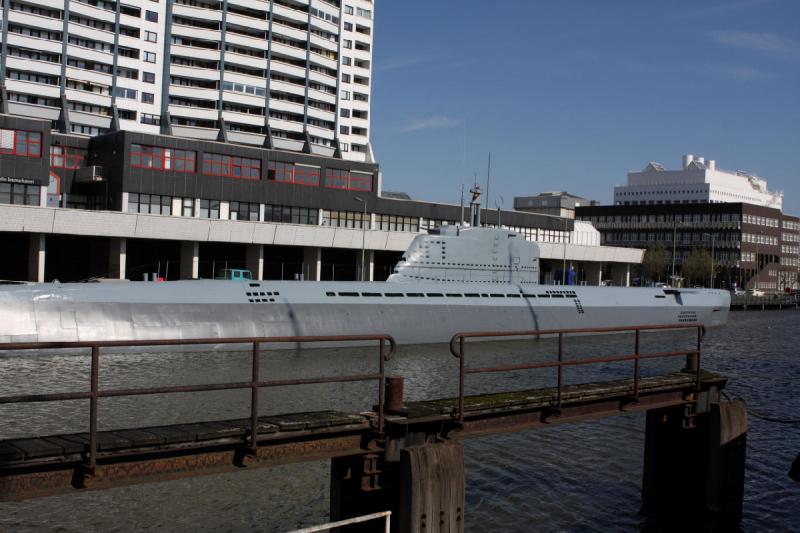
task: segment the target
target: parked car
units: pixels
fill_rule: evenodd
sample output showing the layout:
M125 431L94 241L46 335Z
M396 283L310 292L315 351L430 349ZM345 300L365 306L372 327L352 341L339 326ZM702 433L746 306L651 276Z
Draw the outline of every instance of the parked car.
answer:
M750 289L745 292L749 296L759 297L764 296L765 293L762 290L758 289Z

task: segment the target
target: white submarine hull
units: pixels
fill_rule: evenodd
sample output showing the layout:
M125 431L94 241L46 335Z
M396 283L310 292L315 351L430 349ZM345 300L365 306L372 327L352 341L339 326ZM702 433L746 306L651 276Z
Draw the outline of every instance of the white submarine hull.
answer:
M387 333L403 344L446 343L456 332L609 327L663 324L701 323L709 327L726 324L730 299L726 290L597 287L519 286L500 284L478 288L459 283L441 284L276 281L246 282L199 280L195 281L70 284L37 284L0 288L0 342L48 342L142 340L362 334Z

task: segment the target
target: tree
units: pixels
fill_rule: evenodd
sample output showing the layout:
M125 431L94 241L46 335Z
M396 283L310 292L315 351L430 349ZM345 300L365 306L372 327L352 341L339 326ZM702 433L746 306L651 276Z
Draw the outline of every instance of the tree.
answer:
M666 271L667 255L666 247L660 243L659 245L651 246L645 251L642 263L643 268L645 272L645 276L649 279L657 281L661 280Z
M704 248L697 248L692 251L682 266L682 270L684 277L694 283L706 284L709 279L711 274L711 256L709 250Z

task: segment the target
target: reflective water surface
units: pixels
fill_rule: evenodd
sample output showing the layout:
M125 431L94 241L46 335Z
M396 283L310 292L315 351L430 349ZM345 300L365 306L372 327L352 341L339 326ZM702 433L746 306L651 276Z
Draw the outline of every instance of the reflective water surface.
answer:
M534 531L637 530L644 519L639 513L645 415L630 414L601 420L473 439L466 442L467 495L466 522L468 531ZM0 505L0 531L280 531L328 521L328 462L318 462L68 495ZM800 396L794 387L800 373L795 346L800 332L800 312L733 312L728 327L710 331L704 344L703 367L729 376L728 394L745 398L754 412L778 419L800 419ZM782 424L749 417L747 472L743 529L751 531L785 531L800 528L800 485L786 476L790 463L800 451L800 424ZM149 353L102 355L101 377L104 389L247 380L251 365L248 353ZM250 408L248 391L215 392L100 400L100 429L244 417ZM28 392L84 390L88 383L88 356L52 355L0 356L0 395ZM377 368L377 350L371 347L263 352L261 363L263 379L360 373ZM457 363L445 347L402 347L387 367L388 372L404 376L407 400L451 396L457 391ZM275 388L261 394L262 413L330 409L365 410L377 401L376 385L369 382ZM85 430L88 426L88 401L0 407L0 438ZM553 357L554 339L498 342L467 346L468 365L479 366ZM523 389L554 384L554 371L530 371L468 377L468 392ZM565 344L569 358L626 353L632 349L631 336L569 338ZM631 376L631 365L626 363L595 368L577 367L566 370L567 382L584 382ZM650 334L643 338L643 350L692 346L692 334ZM643 368L644 375L679 369L682 360L648 362Z

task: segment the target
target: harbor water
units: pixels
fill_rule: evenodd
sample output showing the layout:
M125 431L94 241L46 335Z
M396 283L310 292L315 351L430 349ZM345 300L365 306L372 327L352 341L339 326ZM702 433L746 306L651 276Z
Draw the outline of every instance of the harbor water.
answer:
M644 413L466 440L465 448L467 481L466 529L470 531L633 531L641 528L645 518L639 513L644 440ZM329 462L322 461L284 466L0 504L0 531L18 532L201 531L282 531L328 521ZM800 396L796 387L800 371L796 347L800 330L800 313L794 311L733 312L726 327L709 331L703 346L702 367L729 377L728 395L746 399L750 408L743 531L800 531L800 485L786 475L800 448ZM247 380L251 368L248 353L179 353L103 354L100 378L102 388L128 388ZM106 399L100 401L100 430L248 416L248 390ZM88 385L88 357L81 355L29 355L0 355L0 395L85 390ZM268 379L359 373L377 366L377 350L370 347L263 352L261 361L262 377ZM402 347L387 365L387 372L404 376L406 400L453 396L457 389L457 363L444 346ZM377 401L377 385L368 383L340 383L270 389L260 395L262 414L323 409L367 410ZM85 431L88 427L88 401L0 406L0 439L49 433ZM468 366L551 359L555 343L552 339L468 344ZM522 389L554 385L553 371L528 371L468 377L468 393ZM571 358L631 352L632 336L567 338L566 349ZM571 367L566 370L567 383L630 377L630 363L593 367ZM644 336L643 350L692 345L691 334L653 333ZM645 375L680 369L681 360L648 362L642 367Z

